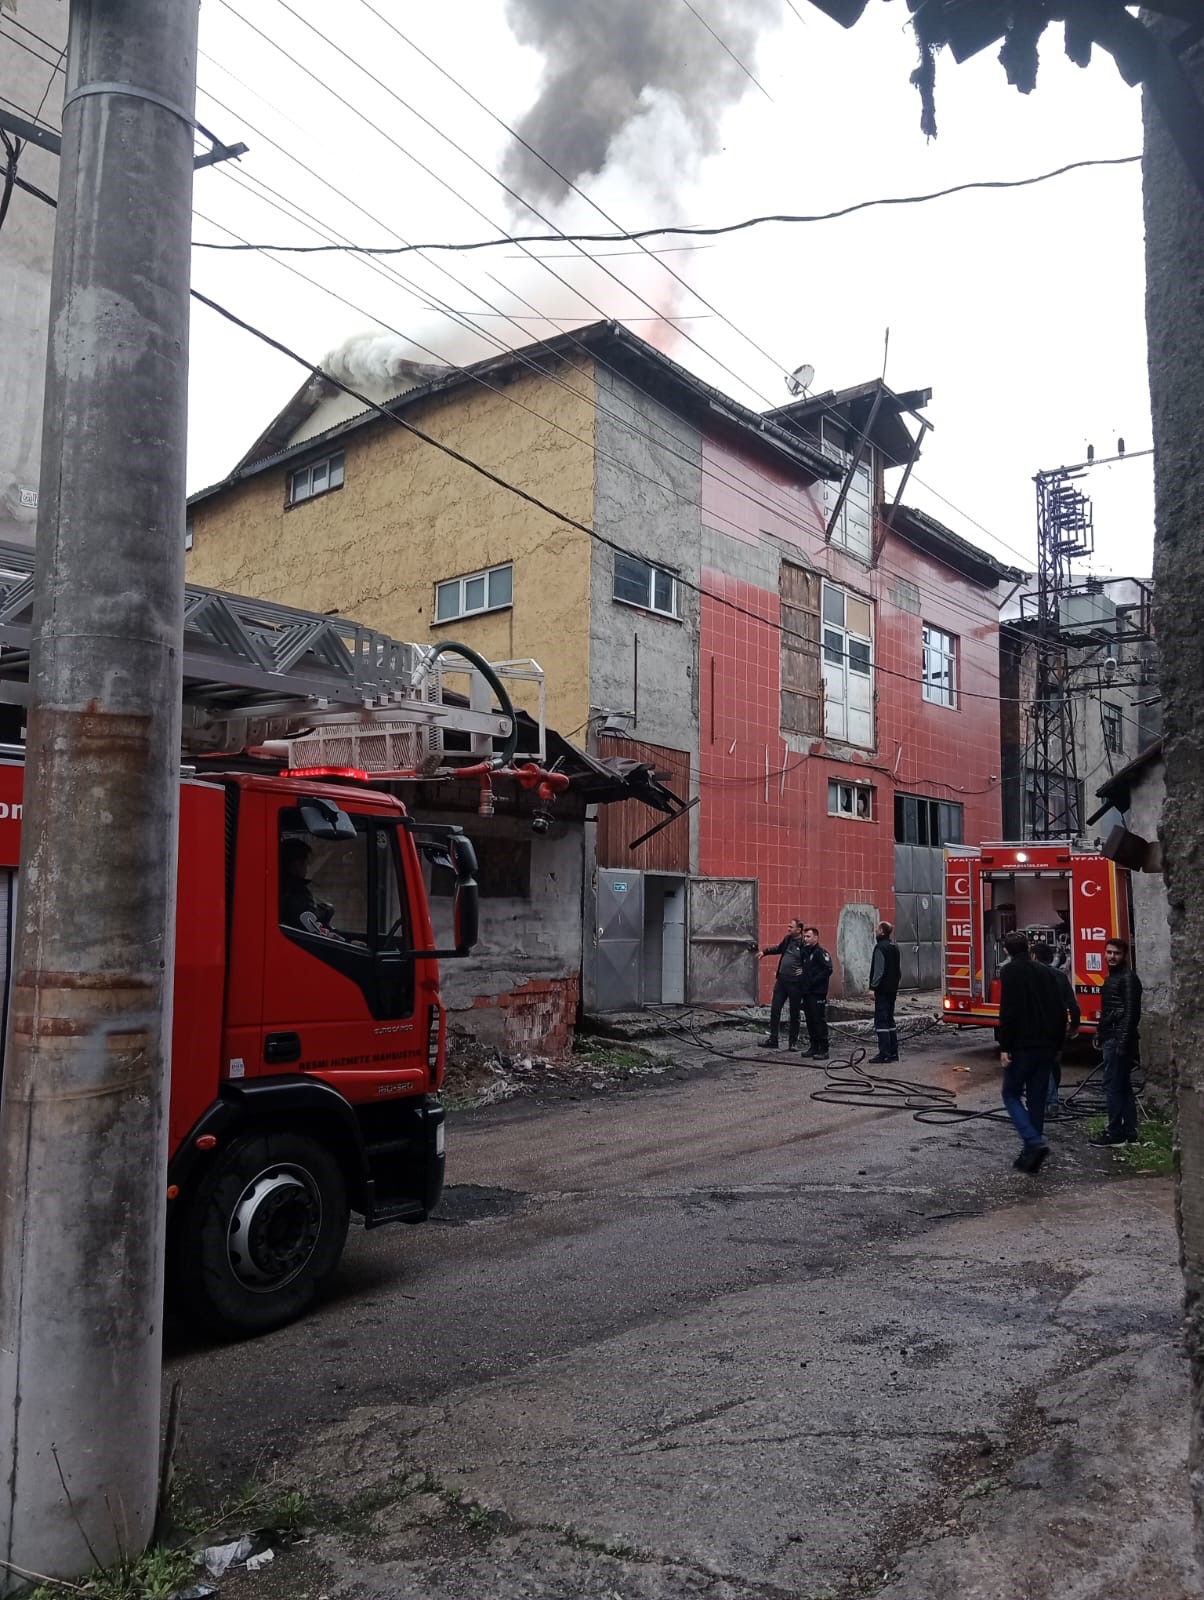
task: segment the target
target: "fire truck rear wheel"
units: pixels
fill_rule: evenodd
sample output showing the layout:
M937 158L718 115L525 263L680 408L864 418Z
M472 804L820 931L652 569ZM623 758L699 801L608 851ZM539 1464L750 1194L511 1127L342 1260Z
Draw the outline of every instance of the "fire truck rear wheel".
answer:
M348 1230L349 1208L346 1183L337 1159L318 1142L300 1134L284 1132L236 1138L217 1158L189 1208L178 1260L178 1292L188 1309L214 1331L229 1335L251 1335L270 1331L299 1317L310 1307L337 1266Z

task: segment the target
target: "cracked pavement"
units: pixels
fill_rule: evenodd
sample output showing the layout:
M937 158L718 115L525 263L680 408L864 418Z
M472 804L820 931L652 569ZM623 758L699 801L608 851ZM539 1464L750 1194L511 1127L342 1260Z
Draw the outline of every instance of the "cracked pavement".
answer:
M320 1501L319 1529L261 1574L226 1582L225 1595L352 1600L838 1600L873 1592L893 1600L1183 1599L1195 1595L1186 1474L1187 1374L1179 1343L1180 1291L1170 1180L1118 1176L1110 1153L1087 1147L1080 1123L1053 1125L1053 1155L1037 1180L1012 1171L1013 1134L997 1122L925 1127L907 1113L813 1102L821 1077L785 1054L744 1059L713 1062L688 1079L575 1100L515 1102L450 1119L445 1219L419 1228L353 1234L335 1294L307 1321L264 1340L219 1350L176 1343L167 1374L185 1381L184 1464L222 1478L251 1469L303 1487ZM936 1035L914 1043L900 1071L956 1090L969 1107L996 1105L998 1066L976 1036Z

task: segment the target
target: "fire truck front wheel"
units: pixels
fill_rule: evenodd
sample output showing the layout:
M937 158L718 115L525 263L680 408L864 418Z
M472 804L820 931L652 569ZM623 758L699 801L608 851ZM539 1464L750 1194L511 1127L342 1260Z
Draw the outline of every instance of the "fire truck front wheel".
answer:
M293 1321L310 1307L337 1266L348 1230L349 1208L346 1181L336 1158L318 1142L299 1133L281 1132L238 1136L219 1154L189 1205L177 1258L177 1293L188 1309L216 1333L238 1336L261 1334Z

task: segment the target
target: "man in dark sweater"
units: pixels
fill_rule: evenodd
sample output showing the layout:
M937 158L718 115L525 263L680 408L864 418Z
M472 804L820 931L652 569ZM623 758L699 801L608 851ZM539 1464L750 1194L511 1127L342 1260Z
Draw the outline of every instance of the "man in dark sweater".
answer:
M1090 1142L1103 1145L1121 1145L1135 1141L1137 1134L1136 1103L1131 1080L1138 1053L1138 1037L1141 1014L1142 984L1129 963L1129 948L1126 941L1116 938L1107 942L1105 956L1109 971L1101 990L1101 1005L1097 1036L1103 1055L1103 1075L1109 1122L1104 1133Z
M805 949L803 937L803 926L800 920L794 919L789 924L786 934L779 944L761 951L763 957L777 955L779 959L771 1006L769 1036L761 1042L763 1048L778 1048L782 1007L788 1003L788 1047L793 1050L797 1047L800 1027L800 1012L802 996L802 971Z
M1009 959L1000 970L1001 995L998 1034L1003 1068L1002 1101L1024 1146L1014 1165L1022 1171L1037 1173L1049 1153L1043 1138L1045 1111L1053 1063L1066 1035L1067 1013L1051 968L1032 960L1026 935L1018 932L1007 935L1004 943Z
M899 1052L898 1037L894 1014L901 973L900 951L892 938L893 926L884 920L878 926L876 944L872 955L868 987L874 995L875 1003L874 1023L878 1041L878 1055L870 1060L873 1064L897 1062Z

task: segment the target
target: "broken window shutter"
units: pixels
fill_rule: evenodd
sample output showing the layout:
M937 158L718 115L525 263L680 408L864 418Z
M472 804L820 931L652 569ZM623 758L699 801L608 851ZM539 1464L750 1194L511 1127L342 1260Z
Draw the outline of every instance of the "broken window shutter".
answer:
M783 562L780 567L779 581L781 630L780 643L781 729L785 732L818 737L823 730L822 681L820 666L820 620L821 576L795 564Z

